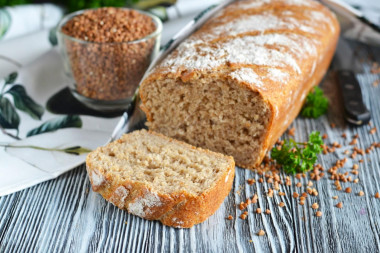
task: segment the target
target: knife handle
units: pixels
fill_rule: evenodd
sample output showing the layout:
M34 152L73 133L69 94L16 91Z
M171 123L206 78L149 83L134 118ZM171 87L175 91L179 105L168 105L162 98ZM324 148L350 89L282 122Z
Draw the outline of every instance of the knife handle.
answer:
M346 120L350 123L359 126L368 123L371 117L370 113L364 104L361 90L360 86L353 72L349 70L338 70L337 72L338 80L341 92L343 98L344 110Z

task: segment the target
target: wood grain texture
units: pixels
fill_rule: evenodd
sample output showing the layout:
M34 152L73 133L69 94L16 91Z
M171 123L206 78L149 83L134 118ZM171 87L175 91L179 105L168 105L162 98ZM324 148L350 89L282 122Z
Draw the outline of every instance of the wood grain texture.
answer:
M360 159L365 160L360 165L359 184L343 183L342 188L349 186L353 189L351 194L336 190L333 182L325 177L313 184L320 194L316 197L308 197L304 206L298 205L298 201L291 197L293 192L301 193L305 191L308 178L299 180L292 178L293 182L302 182L302 187L280 185L280 191L286 192L286 196L279 196L276 191L272 199L265 195L271 185L257 182L261 176L253 172L237 168L236 178L231 192L217 212L205 222L190 229L177 229L164 226L154 221L147 221L127 213L106 202L100 195L93 192L83 166L52 180L14 194L0 198L0 252L380 252L380 199L374 199L375 192L380 191L380 149L376 149L369 154L359 156L353 161L349 158L342 171L348 171ZM356 75L362 87L365 102L372 113L372 122L379 130L373 135L369 134L369 126L354 128L344 124L338 93L331 75L323 82L323 87L331 98L330 112L318 120L298 118L292 125L296 130L295 138L302 141L306 140L311 131L317 130L328 135L327 143L337 141L344 146L335 152L320 157L319 162L327 169L338 159L345 157L343 153L353 135L359 134L358 148L366 148L373 142L380 142L380 86L374 87L371 83L380 78L380 74L370 74L371 61L380 62L380 50L353 43L353 47L358 47L357 54L358 60L363 60L364 73ZM243 220L237 217L242 213L236 206L247 197L252 197L256 192L259 196L258 203L249 205L247 219ZM323 217L315 217L315 210L310 208L314 201L318 203L323 213ZM271 210L271 214L254 214L257 207ZM245 182L249 178L256 178L256 183L250 186ZM261 228L267 233L264 237L255 235ZM344 202L342 210L334 206L339 202ZM364 197L356 195L361 190L365 192ZM230 214L235 217L232 221L225 218ZM346 133L347 141L341 138L341 133ZM282 201L286 204L282 209L278 204ZM332 129L329 123L334 123L338 126ZM338 201L331 198L335 195L339 195ZM289 138L286 134L282 138Z

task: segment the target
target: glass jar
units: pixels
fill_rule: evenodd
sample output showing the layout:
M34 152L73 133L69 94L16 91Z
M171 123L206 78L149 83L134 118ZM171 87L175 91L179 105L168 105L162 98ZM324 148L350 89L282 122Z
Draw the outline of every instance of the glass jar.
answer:
M155 30L147 36L132 41L124 42L92 42L72 37L62 32L62 27L70 20L76 16L82 14L89 10L81 10L68 15L63 18L59 24L57 30L57 35L59 47L63 59L65 71L68 78L70 89L75 98L90 108L101 111L112 111L123 110L129 105L140 82L151 61L159 51L160 38L162 29L162 23L157 17L148 13L141 11L138 12L151 18L155 25Z

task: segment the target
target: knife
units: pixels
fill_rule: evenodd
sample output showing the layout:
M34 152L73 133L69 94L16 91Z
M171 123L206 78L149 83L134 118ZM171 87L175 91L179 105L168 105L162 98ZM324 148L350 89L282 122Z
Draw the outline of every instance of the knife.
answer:
M346 41L340 36L338 43L337 48L335 55L335 61L338 68L336 72L338 81L342 96L343 100L344 114L346 121L353 125L360 126L369 122L371 116L370 112L366 107L363 101L362 93L359 82L356 78L355 74L357 67L355 64L355 58L354 54L352 50Z

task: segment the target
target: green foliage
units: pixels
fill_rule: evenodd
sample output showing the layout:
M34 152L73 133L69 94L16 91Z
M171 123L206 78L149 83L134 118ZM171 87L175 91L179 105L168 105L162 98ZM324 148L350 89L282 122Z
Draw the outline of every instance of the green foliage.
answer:
M53 131L64 128L74 127L78 128L82 127L82 121L78 115L68 115L52 119L47 121L38 127L29 131L27 134L27 137L33 136L39 134Z
M125 0L70 0L66 1L63 1L63 5L67 8L68 12L71 12L83 9L92 8L104 7L108 6L119 7L125 6L127 1Z
M20 117L11 103L8 98L1 96L0 97L0 125L5 129L18 129L20 122Z
M12 72L14 73L8 74L10 75L6 77L5 80L5 85L9 84L13 84L17 78L18 75L17 72Z
M57 27L54 27L50 29L49 32L48 39L50 43L52 46L56 46L58 43L57 34L56 36Z
M319 132L312 132L307 143L302 149L301 145L305 145L302 143L298 143L292 139L286 140L285 141L280 150L275 147L272 149L271 154L272 159L276 160L277 163L281 165L284 171L289 174L302 173L311 170L313 166L317 160L317 155L321 153L323 148L320 146L324 144Z
M19 139L18 133L20 122L20 117L16 109L24 112L34 119L40 120L45 111L44 107L35 102L27 93L25 87L19 84L15 84L17 77L17 73L14 72L4 79L4 83L0 93L0 127L3 133L15 139ZM54 131L61 128L75 127L82 128L82 121L78 115L68 115L53 119L52 119L31 130L27 133L27 137L47 132ZM73 147L64 152L71 153L82 153L81 147ZM3 129L17 129L17 136L10 134ZM10 99L8 98L13 98L13 105Z
M71 12L83 9L92 8L104 7L108 6L121 7L139 2L139 0L69 0L65 1L61 0L54 0L53 3L58 4L63 6L68 10L66 11ZM39 1L25 0L0 0L0 7L18 5L32 3L36 3Z
M40 105L35 102L27 93L23 86L15 83L18 75L17 72L13 72L4 79L4 83L0 93L0 126L4 129L14 129L18 130L20 122L20 117L16 109L23 111L35 119L41 119L44 112L44 108ZM13 98L13 105L9 98L11 97Z
M73 146L75 147L70 147L63 150L65 152L70 154L79 155L86 153L92 152L90 151L92 150L85 148L84 148L80 146Z
M44 108L40 105L36 103L33 99L28 96L24 87L20 85L13 85L6 93L6 94L10 94L13 96L14 102L14 106L18 109L25 112L30 116L35 119L36 119L40 120L44 112Z
M34 1L28 0L0 0L0 7L9 6L19 5L24 4L32 3Z
M306 101L301 112L302 117L313 118L317 118L326 113L328 108L329 103L323 92L319 87L315 87L307 96Z

